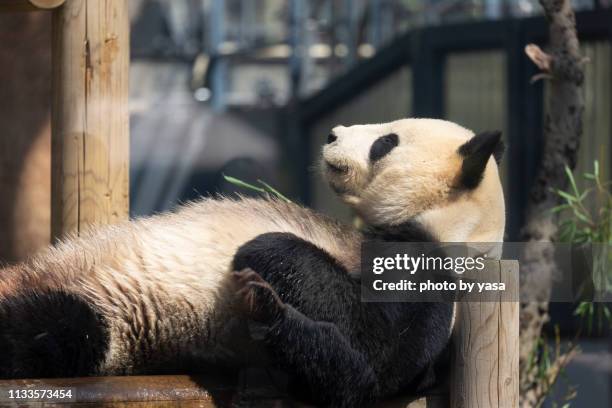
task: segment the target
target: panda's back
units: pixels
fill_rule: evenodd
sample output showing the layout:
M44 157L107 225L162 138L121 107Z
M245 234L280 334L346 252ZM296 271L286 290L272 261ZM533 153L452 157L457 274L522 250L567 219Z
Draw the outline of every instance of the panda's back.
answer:
M226 364L236 359L238 364L245 355L257 355L257 350L251 350L245 325L233 307L233 284L231 274L231 262L238 248L246 242L266 232L288 232L314 243L334 256L350 271L358 268L358 252L361 235L352 229L295 204L275 200L245 199L205 199L185 206L174 212L83 232L80 237L69 239L37 256L19 268L0 272L5 279L0 291L0 295L19 296L19 288L25 286L67 291L85 300L108 326L108 352L98 371L103 374L147 372L149 368L195 362L213 360ZM237 356L238 349L245 352Z

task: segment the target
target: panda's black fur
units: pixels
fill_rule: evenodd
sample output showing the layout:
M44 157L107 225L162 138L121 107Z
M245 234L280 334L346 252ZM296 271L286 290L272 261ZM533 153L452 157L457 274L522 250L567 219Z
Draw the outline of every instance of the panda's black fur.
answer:
M274 353L277 364L292 375L294 392L326 406L357 407L384 396L394 395L400 391L415 394L435 384L434 368L447 344L453 318L453 305L449 303L362 303L360 282L350 276L335 259L311 243L287 233L269 233L260 236L242 246L234 258L235 270L250 268L258 273L278 295L285 306L282 311L266 318L264 323L270 326L265 339L267 345ZM413 223L407 223L389 237L371 234L370 239L400 238L404 241L431 242L433 237ZM265 299L268 294L261 293L257 296L263 304L270 305ZM254 289L262 291L261 286Z
M36 291L28 291L4 301L0 306L0 378L26 378L34 374L38 377L64 377L93 375L108 348L109 338L107 325L103 318L85 301L79 296L57 289Z

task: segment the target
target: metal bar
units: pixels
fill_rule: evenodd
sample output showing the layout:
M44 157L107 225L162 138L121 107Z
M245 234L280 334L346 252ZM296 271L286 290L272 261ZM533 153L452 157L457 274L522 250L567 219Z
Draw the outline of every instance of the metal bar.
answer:
M299 99L302 78L302 69L304 54L302 39L303 28L302 26L304 11L304 0L291 0L290 6L289 33L290 31L289 42L291 50L291 54L289 62L289 69L291 89L290 93L290 97L293 101Z
M320 115L327 113L364 90L401 66L411 61L415 62L413 69L431 69L420 56L423 41L428 41L428 46L438 52L503 48L506 46L508 25L513 24L520 24L520 29L525 41L545 42L547 30L543 16L525 19L506 19L492 22L462 23L411 31L400 36L379 51L375 57L361 62L340 76L319 92L300 101L302 115L310 120L315 120ZM581 38L589 40L610 38L612 10L608 9L597 12L585 11L577 13L577 23L580 28ZM434 109L421 107L429 96L418 94L415 90L414 98L415 112L441 112L441 107L435 108L435 103L427 102ZM533 92L533 88L527 83L522 86L529 86ZM519 47L522 54L523 43ZM413 83L418 84L416 77ZM534 120L539 116L536 112Z
M416 117L442 117L444 114L444 100L443 96L444 90L444 67L447 50L433 45L430 40L435 37L434 33L428 33L430 29L425 29L421 36L422 40L417 49L418 56L413 56L413 61L419 61L413 67L413 112Z
M377 50L381 44L382 40L381 35L381 9L382 5L381 0L371 0L369 3L369 11L370 15L369 28L369 42L373 45Z
M505 137L507 148L504 159L509 163L508 173L513 175L507 179L508 215L506 226L507 239L512 240L518 238L521 221L518 216L520 206L526 203L524 181L523 166L512 166L513 163L520 163L522 155L521 148L522 142L520 142L524 129L521 117L525 90L522 84L525 80L524 73L524 59L522 39L520 25L516 23L509 26L508 35L505 46L506 50L507 82L507 123L508 133Z
M344 43L347 49L347 54L345 58L345 66L352 66L356 59L357 37L356 33L358 25L357 22L358 14L358 10L353 0L344 0L343 20L344 34Z
M226 104L226 76L228 65L224 57L220 52L220 47L225 38L225 0L212 0L209 15L209 53L212 57L211 66L211 105L214 111L221 112L225 110Z
M392 72L411 61L413 57L411 50L413 37L405 36L400 43L396 43L385 47L378 52L374 58L365 60L337 78L323 90L311 96L300 101L300 109L302 120L307 121L314 121L321 115L328 113L345 102L384 78Z

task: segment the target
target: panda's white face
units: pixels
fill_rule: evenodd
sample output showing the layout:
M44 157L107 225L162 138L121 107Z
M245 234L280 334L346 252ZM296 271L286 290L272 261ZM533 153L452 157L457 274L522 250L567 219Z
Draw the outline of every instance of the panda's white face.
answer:
M403 119L391 123L334 127L328 138L328 142L323 148L322 168L326 179L334 191L363 218L366 223L379 226L396 225L414 218L430 228L444 241L468 241L497 242L502 240L505 223L505 213L503 195L494 154L502 146L497 132L476 135L472 132L451 122L431 119Z

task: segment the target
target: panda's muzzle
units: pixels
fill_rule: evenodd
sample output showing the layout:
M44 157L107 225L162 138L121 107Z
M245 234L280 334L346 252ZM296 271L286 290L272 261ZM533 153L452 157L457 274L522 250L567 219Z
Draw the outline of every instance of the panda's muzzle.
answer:
M329 171L336 174L341 175L348 173L349 168L347 165L343 164L330 163L329 161L325 161L326 166Z

